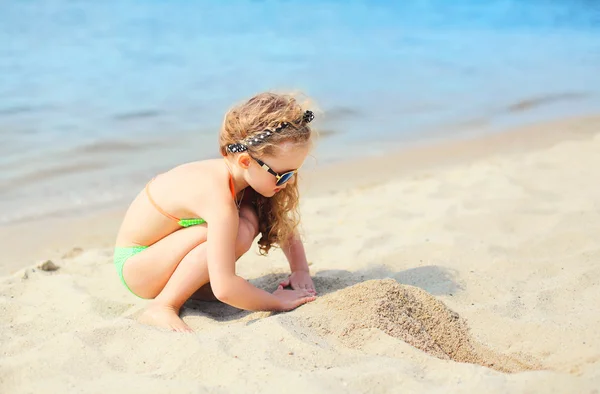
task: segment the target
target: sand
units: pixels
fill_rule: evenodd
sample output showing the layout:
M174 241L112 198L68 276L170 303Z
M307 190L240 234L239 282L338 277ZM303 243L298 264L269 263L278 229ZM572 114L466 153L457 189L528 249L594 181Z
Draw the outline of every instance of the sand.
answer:
M58 392L175 393L232 392L291 393L370 392L599 393L600 384L600 200L600 116L538 125L496 136L412 149L408 152L352 163L371 177L355 170L353 179L340 173L334 188L325 175L336 174L333 167L307 178L302 208L306 248L320 298L289 313L244 312L220 303L187 302L182 317L196 332L190 335L169 333L141 325L134 320L146 303L131 296L120 283L112 265L110 244L118 215L111 213L97 218L97 227L88 220L70 219L68 230L37 229L43 246L32 252L24 227L4 228L0 286L0 393ZM273 291L287 268L280 250L265 258L251 252L240 260L237 272L259 287ZM406 157L428 157L426 161L408 166Z
M540 370L544 367L529 357L508 357L494 352L471 338L467 324L459 315L433 296L418 287L403 285L392 279L370 280L339 291L330 296L325 296L321 302L307 306L304 310L314 312L303 319L308 327L316 329L322 334L332 336L340 340L348 347L361 349L365 342L364 329L374 329L401 340L412 346L440 359L476 364L504 372L519 372L529 370ZM325 315L321 314L324 302L329 313Z

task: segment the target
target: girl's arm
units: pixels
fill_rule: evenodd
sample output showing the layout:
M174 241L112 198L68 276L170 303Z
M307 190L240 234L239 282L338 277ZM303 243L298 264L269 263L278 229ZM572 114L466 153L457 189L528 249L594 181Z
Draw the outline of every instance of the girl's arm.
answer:
M298 233L294 232L286 246L282 249L289 263L291 272L302 271L309 272L309 269L304 247L300 237Z
M236 263L235 250L239 224L239 212L231 197L228 189L222 187L222 182L216 178L208 198L197 198L193 201L203 200L202 209L194 210L198 217L203 217L207 222L207 262L209 278L212 291L218 300L238 308L248 310L274 310L279 311L290 310L314 299L308 290L284 290L281 286L271 294L254 286L242 278L236 275L235 265Z
M216 297L221 301L238 308L248 310L278 310L282 308L280 300L272 294L257 288L235 274L235 245L239 220L238 213L234 206L222 206L213 208L208 218L207 252L208 268L211 286Z
M285 247L282 248L290 266L291 274L288 278L279 284L284 287L290 286L294 289L303 289L314 295L316 295L315 287L309 272L309 269L304 247L299 235L296 231L290 239Z

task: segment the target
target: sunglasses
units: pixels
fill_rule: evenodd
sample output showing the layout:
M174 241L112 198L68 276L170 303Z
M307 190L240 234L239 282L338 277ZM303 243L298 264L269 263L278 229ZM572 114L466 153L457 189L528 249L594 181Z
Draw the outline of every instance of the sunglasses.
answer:
M249 157L251 157L264 169L277 178L276 186L280 186L284 184L290 180L298 170L294 170L286 172L282 174L280 174L271 169L267 164L260 160L251 156Z

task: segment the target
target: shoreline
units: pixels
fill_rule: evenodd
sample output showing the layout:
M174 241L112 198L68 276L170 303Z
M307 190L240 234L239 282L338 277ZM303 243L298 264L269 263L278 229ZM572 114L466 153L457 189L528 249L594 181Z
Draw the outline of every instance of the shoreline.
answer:
M0 187L3 197L0 207L0 227L57 217L76 217L121 207L129 202L140 188L155 174L166 170L180 163L218 157L213 150L214 140L202 131L198 133L179 133L175 144L172 139L152 139L137 142L129 138L97 141L82 145L74 151L58 151L47 156L41 153L31 160L7 162L1 165L6 170ZM538 114L531 118L535 106L512 118L497 117L490 114L475 118L465 117L444 122L439 119L429 125L415 125L399 124L393 128L386 128L387 133L377 132L377 124L365 125L375 130L374 134L366 133L357 138L356 131L348 130L341 131L342 125L332 125L327 116L335 118L335 114L321 114L323 123L317 126L319 137L314 153L323 169L331 164L344 163L348 157L367 159L405 150L410 147L437 144L483 137L518 128L525 129L540 122L551 123L563 119L590 116L589 110L572 111L567 114L553 113Z
M485 135L468 135L450 140L444 139L433 139L402 144L381 155L332 162L322 166L310 162L300 181L303 200L318 196L335 194L341 190L369 188L397 178L412 175L441 166L453 166L495 155L515 154L549 147L561 141L589 138L600 131L600 114L565 118L512 128ZM0 226L0 236L4 241L4 252L0 257L0 276L4 276L41 261L60 258L75 249L111 248L127 205L120 207L111 207L80 215L50 217L40 220ZM30 239L34 240L35 247L31 247Z

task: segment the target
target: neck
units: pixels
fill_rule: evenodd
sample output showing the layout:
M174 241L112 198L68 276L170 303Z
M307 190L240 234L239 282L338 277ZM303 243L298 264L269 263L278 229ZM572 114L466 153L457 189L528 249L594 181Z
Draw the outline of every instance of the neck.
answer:
M225 163L228 170L232 178L235 192L236 194L240 192L249 186L244 177L243 171L228 157L224 157Z

